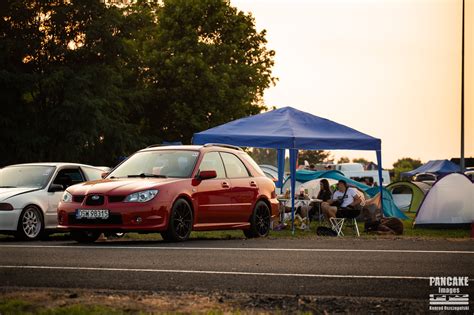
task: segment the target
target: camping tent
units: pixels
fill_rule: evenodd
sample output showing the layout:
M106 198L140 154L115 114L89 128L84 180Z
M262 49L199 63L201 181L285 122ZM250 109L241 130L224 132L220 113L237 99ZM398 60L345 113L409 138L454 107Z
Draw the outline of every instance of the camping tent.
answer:
M390 192L397 207L403 211L413 212L417 211L426 193L430 190L431 186L427 184L422 182L418 182L398 181L399 182L394 182L385 187Z
M439 176L443 176L447 174L456 172L460 172L460 167L452 162L448 160L431 160L423 165L411 171L401 173L401 177L410 177L415 175L419 173L431 173L435 174Z
M371 187L359 182L344 176L344 174L337 170L323 171L298 170L296 173L296 187L300 187L302 184L306 188L311 188L306 185L317 179L325 178L335 180L345 180L350 186L354 186L367 194L371 198L375 197L380 191L380 187ZM382 205L384 215L388 217L397 217L403 219L408 219L399 209L392 198L391 194L384 188L385 193L383 194ZM310 190L311 195L316 196L318 191L314 191ZM288 187L288 178L283 187Z
M194 134L193 139L193 144L218 143L223 143L241 146L278 149L278 157L279 185L281 187L284 169L285 149L290 149L290 172L292 180L291 186L292 212L293 218L294 210L295 176L298 149L315 150L345 149L350 150L375 150L379 167L379 179L382 183L381 162L381 140L370 136L348 127L326 119L289 107L284 107L279 109L240 119Z
M431 227L435 228L444 227L469 227L474 220L474 183L466 176L462 174L454 173L446 176L437 181L426 195L417 213L415 220L414 227Z

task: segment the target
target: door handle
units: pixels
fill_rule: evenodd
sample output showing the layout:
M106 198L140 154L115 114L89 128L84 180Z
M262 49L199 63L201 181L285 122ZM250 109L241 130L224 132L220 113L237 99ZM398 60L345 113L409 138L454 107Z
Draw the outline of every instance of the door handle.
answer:
M251 181L250 184L251 187L257 187L257 185L255 181Z
M230 187L228 183L226 182L222 182L222 184L221 184L223 188L229 188Z

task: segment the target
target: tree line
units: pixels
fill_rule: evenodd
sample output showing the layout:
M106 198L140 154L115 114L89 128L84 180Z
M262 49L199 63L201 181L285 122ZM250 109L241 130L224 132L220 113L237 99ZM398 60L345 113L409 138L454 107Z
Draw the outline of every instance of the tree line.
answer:
M276 82L272 74L275 52L266 47L265 31L257 32L253 16L239 11L224 0L191 0L137 1L127 6L109 5L98 0L8 0L0 2L0 141L3 147L0 156L0 166L16 163L42 161L70 161L101 165L115 165L118 159L148 145L168 141L179 141L185 144L191 143L192 134L241 117L259 113L267 109L263 102L263 91Z

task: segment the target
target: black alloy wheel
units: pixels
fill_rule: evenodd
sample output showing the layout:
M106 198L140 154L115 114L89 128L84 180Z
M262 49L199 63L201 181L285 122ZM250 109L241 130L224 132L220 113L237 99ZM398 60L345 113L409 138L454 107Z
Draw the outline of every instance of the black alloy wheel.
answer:
M193 213L191 207L187 201L183 199L178 199L174 204L170 215L168 227L167 231L160 233L165 241L170 241L179 242L187 240L192 230L193 222Z
M270 229L270 221L271 219L270 214L270 210L267 204L262 201L258 201L255 206L254 210L250 219L250 229L243 231L245 236L248 238L262 237L266 237L269 233Z

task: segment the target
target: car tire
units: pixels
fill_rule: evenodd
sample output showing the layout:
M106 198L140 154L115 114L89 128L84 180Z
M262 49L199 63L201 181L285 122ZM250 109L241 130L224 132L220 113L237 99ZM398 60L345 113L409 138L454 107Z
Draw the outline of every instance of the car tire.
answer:
M178 199L173 205L169 219L168 228L166 231L161 233L162 238L166 241L179 242L187 240L192 230L193 222L193 213L191 207L187 201L183 199Z
M243 230L244 235L248 238L266 237L269 233L270 229L270 220L271 222L270 214L270 210L267 204L263 201L258 201L255 206L252 215L250 219L250 229Z
M36 240L40 238L44 231L43 217L40 209L35 206L31 205L25 208L21 213L18 222L17 231L15 235L17 239L26 240Z
M90 231L72 231L70 234L72 239L79 243L92 243L96 241L99 237L101 233L102 232Z

